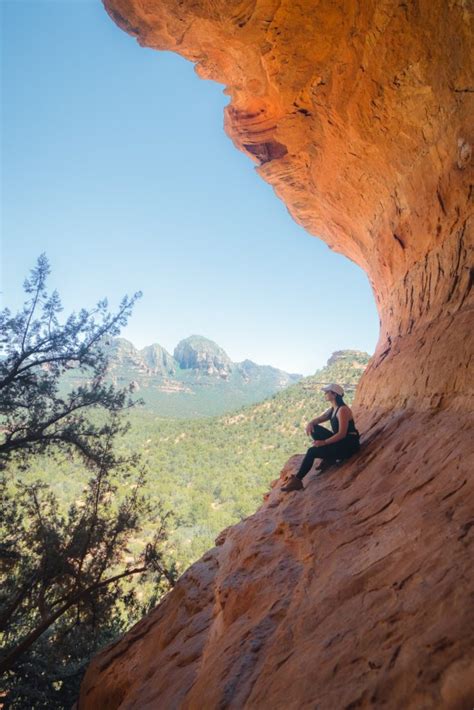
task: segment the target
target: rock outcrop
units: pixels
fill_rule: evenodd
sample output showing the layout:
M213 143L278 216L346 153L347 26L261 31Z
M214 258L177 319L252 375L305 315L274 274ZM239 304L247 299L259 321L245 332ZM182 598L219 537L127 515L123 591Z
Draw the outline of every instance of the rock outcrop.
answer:
M124 338L111 338L102 344L108 359L108 379L120 387L126 387L132 382L132 392L137 393L147 409L163 416L184 417L212 416L236 410L240 407L256 403L301 380L303 376L295 373L289 373L267 365L259 365L248 360L235 364L220 346L203 336L193 335L180 341L174 350L174 358L165 348L155 343L139 350L129 341ZM62 385L65 392L88 381L91 373L72 368L63 376Z
M140 353L149 371L155 374L168 375L174 375L176 372L177 366L173 357L163 347L158 344L152 344L142 349Z
M210 375L217 375L225 379L228 378L233 368L233 364L231 360L224 350L214 342L201 336L193 335L180 341L174 351L174 358L179 364L181 368L187 369L189 368L198 370Z
M83 682L79 708L333 708L471 708L474 704L474 619L472 561L474 483L471 456L473 307L472 292L472 68L470 50L472 16L468 0L283 1L279 0L104 0L108 14L143 46L175 51L195 63L198 75L224 83L231 100L225 111L225 129L237 147L249 155L298 223L361 266L369 274L382 324L376 352L362 378L354 408L364 444L360 453L342 467L308 482L305 492L282 496L277 485L259 512L221 535L218 546L188 570L162 604L117 643L95 658Z

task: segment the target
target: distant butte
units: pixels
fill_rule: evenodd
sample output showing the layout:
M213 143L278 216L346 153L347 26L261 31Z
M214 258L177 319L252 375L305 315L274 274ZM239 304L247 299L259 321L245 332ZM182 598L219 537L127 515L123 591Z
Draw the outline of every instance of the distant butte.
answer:
M473 340L472 255L472 173L473 111L471 6L466 0L405 2L394 0L341 1L221 0L104 0L109 16L143 46L174 51L195 63L198 76L224 83L231 102L225 109L225 130L237 148L246 153L300 225L361 266L370 278L382 325L376 352L362 378L354 408L364 447L353 460L319 478L309 475L306 490L283 497L277 484L256 514L220 535L218 545L188 570L163 602L119 641L94 658L82 685L78 708L284 709L384 708L468 710L474 706L473 592L474 486L472 446L473 394L471 361ZM349 293L342 289L350 318L356 318ZM288 472L299 462L297 457L287 463Z

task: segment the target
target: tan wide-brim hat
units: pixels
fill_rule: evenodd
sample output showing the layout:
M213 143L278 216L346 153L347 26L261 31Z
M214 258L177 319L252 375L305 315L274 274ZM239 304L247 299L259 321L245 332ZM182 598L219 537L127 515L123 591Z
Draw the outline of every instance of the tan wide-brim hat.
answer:
M321 390L322 391L326 392L331 391L336 394L343 396L344 394L344 390L340 385L333 383L324 386Z

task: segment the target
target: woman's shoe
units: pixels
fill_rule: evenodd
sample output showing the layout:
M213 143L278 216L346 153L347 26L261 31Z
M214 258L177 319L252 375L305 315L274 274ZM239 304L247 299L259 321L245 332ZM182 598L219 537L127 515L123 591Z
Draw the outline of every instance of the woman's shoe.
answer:
M279 489L284 492L289 492L297 490L302 490L304 487L301 479L300 479L294 475L291 475L287 483Z

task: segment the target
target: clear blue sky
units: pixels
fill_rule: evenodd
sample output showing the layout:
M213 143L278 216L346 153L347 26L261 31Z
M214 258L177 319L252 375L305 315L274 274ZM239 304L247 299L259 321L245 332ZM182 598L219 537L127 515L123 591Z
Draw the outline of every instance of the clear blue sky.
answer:
M374 352L380 323L367 277L357 266L296 225L272 189L256 174L254 162L237 151L223 129L223 108L229 100L220 84L198 79L192 64L175 55L142 48L112 22L98 0L26 1L0 0L2 15L2 288L4 305L16 308L22 301L21 283L41 252L47 253L52 267L51 286L59 290L66 312L92 306L105 295L115 307L123 294L141 290L145 293L123 335L140 347L156 341L172 352L179 339L198 333L218 342L235 362L246 358L308 375L323 364L335 349L354 348Z

